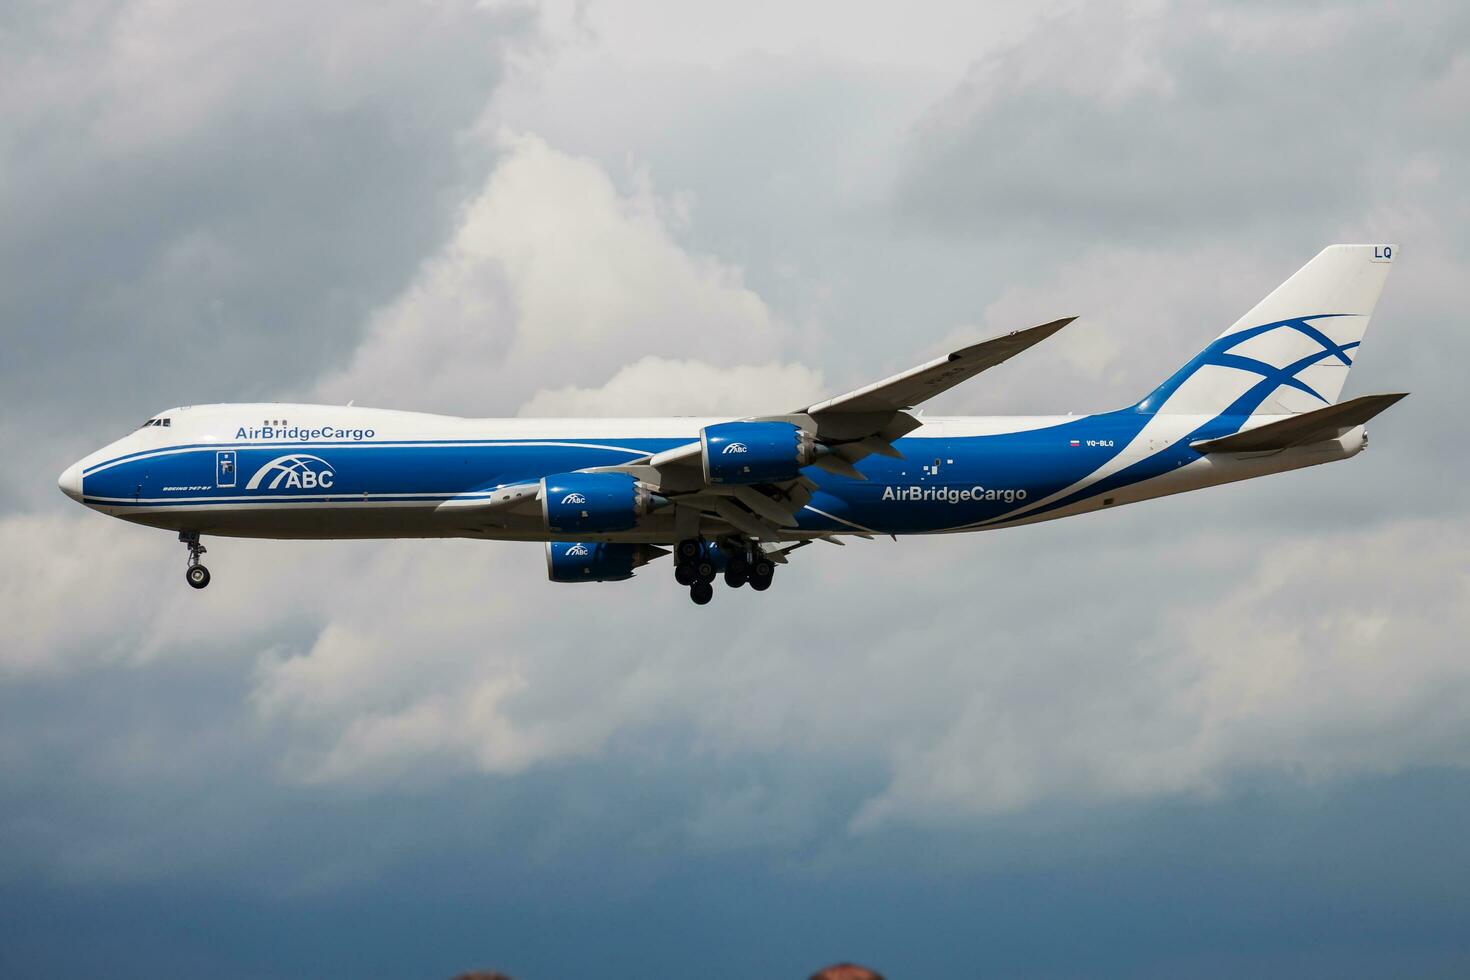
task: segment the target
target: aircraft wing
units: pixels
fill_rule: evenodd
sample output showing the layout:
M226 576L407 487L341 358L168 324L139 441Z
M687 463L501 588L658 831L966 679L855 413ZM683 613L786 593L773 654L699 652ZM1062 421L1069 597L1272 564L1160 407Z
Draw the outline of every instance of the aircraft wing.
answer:
M914 406L967 380L1048 338L1072 322L1076 317L1067 317L981 342L882 380L799 410L797 414L803 414L818 418L837 415L895 413Z
M1067 317L980 342L877 382L785 414L753 417L750 421L786 421L811 431L830 452L813 465L857 480L863 477L851 464L871 453L900 457L892 442L921 424L906 411L1050 337L1076 318ZM675 490L693 490L704 484L701 468L701 444L696 441L664 451L643 462L654 471L653 485Z
M877 382L785 414L750 417L741 421L781 421L810 432L820 450L813 466L854 479L865 479L853 464L871 453L902 458L893 442L922 424L908 410L1050 337L1076 318L1067 317L980 342ZM696 512L700 518L714 518L755 541L791 540L797 514L811 498L817 485L805 475L777 484L743 485L713 484L705 479L701 442L696 440L622 465L590 468L585 472L618 472L630 474L655 493L667 496L675 506ZM537 484L501 488L492 500L475 506L501 507L525 506L535 499Z

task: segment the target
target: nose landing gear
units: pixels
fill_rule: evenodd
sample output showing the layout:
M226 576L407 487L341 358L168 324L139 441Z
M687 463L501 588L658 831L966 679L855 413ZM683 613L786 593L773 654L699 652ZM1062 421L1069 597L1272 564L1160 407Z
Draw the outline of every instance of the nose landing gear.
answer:
M200 562L200 558L207 550L199 541L200 536L198 532L183 531L179 533L179 540L186 545L189 553L185 576L188 584L195 589L204 589L209 583L211 578L209 570Z

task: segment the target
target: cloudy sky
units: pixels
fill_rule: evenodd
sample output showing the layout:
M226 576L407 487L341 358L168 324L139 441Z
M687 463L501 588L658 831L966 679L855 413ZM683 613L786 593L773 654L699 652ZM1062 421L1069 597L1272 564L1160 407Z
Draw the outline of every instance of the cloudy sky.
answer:
M917 3L213 4L82 0L5 6L0 47L0 490L0 974L427 977L492 966L520 977L798 977L839 957L871 962L891 976L1464 975L1470 968L1470 467L1458 447L1470 338L1461 301L1470 251L1470 8L1462 3L1003 4ZM467 542L297 543L212 540L207 593L184 587L182 550L169 536L83 512L54 489L61 468L167 406L203 401L316 399L484 416L770 411L859 384L987 334L1079 314L1067 332L933 405L942 413L1087 411L1133 402L1328 242L1395 240L1403 248L1346 394L1407 390L1358 460L1069 521L987 535L806 549L768 593L726 592L701 611L659 570L622 584L572 589L545 583L538 545Z

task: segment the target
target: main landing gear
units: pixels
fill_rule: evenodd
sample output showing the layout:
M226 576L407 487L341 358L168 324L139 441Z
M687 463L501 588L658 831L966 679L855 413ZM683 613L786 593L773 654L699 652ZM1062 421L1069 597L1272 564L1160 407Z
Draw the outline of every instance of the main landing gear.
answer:
M713 580L722 570L726 586L738 588L748 583L754 591L765 591L772 583L775 565L761 550L759 545L737 541L717 543L696 538L679 541L675 551L675 577L679 584L689 587L691 600L699 605L705 605L713 599Z
M200 562L200 558L207 550L199 541L200 536L198 532L183 531L179 533L179 540L187 545L189 554L185 576L189 585L196 589L204 589L209 583L211 578L209 570Z

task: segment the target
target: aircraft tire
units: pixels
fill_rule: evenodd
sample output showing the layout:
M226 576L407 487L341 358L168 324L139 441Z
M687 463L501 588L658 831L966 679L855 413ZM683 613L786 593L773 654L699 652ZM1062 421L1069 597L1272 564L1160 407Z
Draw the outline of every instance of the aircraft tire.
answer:
M710 583L705 581L697 581L690 588L690 596L692 601L698 605L704 605L709 603L713 596L713 589Z
M698 580L696 571L693 565L687 562L681 562L675 566L675 579L680 585L689 586Z
M713 582L716 574L716 567L713 561L707 558L704 558L695 563L694 567L698 580L705 583Z
M747 574L743 571L737 570L732 567L727 569L724 574L725 584L731 588L738 588L744 585L747 580Z
M679 541L676 547L676 556L679 561L692 561L699 557L703 549L702 544L698 538L690 538Z
M193 589L203 589L209 584L211 577L207 568L203 565L195 564L186 569L186 581Z

